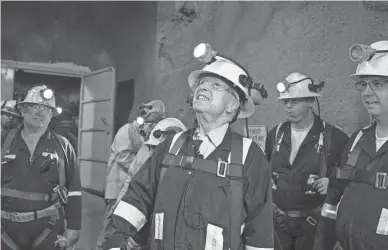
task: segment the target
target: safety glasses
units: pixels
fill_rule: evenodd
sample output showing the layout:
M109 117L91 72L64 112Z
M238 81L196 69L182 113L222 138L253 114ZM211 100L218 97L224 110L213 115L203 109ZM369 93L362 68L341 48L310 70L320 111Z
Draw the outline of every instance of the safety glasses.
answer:
M355 88L360 92L364 92L368 84L372 90L379 90L383 88L383 87L388 85L388 79L374 79L376 80L368 81L368 82L364 80L360 80L356 82L355 83Z
M23 105L26 107L31 110L38 111L38 110L42 110L48 112L52 112L52 108L49 107L44 105L26 104L28 105Z
M205 84L206 85L210 87L211 89L221 91L226 91L230 93L238 100L238 98L232 89L226 84L221 83L217 82L213 82L204 80L197 80L196 82L198 86Z

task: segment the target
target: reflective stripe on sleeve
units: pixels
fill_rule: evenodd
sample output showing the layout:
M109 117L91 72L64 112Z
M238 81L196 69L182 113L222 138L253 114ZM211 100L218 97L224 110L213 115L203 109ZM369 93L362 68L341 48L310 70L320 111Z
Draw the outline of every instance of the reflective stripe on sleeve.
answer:
M337 215L337 211L336 213L337 208L336 206L326 203L324 203L324 204L321 211L321 215L324 217L332 219L336 219Z
M68 196L82 196L82 192L80 191L69 191L68 194Z
M123 218L124 219L132 225L139 231L144 225L147 221L146 217L142 212L132 205L127 203L123 201L120 201L113 214Z
M132 237L131 236L128 240L128 245L130 248L131 249L136 248L134 247L138 247L141 245L139 244L135 241L134 241Z
M264 248L256 247L245 245L245 250L274 250L274 248Z

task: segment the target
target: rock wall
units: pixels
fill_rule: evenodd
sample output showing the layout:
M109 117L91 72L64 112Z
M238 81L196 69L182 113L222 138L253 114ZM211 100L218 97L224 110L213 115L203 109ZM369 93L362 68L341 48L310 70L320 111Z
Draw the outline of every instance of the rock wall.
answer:
M209 2L159 2L157 26L158 38L157 78L156 83L145 87L165 102L168 110L173 113L178 112L185 114L184 121L189 124L192 119L192 114L185 102L189 89L186 76L193 70L203 66L192 57L193 48L200 42L208 42L218 51L237 60L248 69L255 80L264 83L269 92L269 99L262 105L256 108L256 112L249 124L265 124L270 128L283 119L282 104L277 100L276 83L291 73L297 71L327 82L320 99L321 115L328 121L343 128L345 132L350 133L369 123L369 119L363 108L358 94L347 76L355 71L356 65L349 60L348 48L355 43L369 44L378 40L388 39L388 4L384 2ZM243 123L239 122L234 126L240 131Z

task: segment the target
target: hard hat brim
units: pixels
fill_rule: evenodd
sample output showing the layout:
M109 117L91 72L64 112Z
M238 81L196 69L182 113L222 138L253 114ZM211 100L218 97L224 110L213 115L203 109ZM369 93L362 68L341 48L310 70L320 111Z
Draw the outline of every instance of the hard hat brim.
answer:
M5 113L21 118L22 116L21 115L15 112L5 110L1 110L1 113Z
M57 109L56 108L49 105L44 104L39 102L31 102L25 101L21 101L17 103L17 106L19 106L23 104L34 104L41 105L51 108L54 114L57 115L58 113Z
M300 94L295 95L287 94L287 93L282 96L277 98L278 100L285 99L294 99L299 98L316 97L320 97L321 95L316 93Z
M351 74L353 75L349 75L350 79L354 81L358 81L362 78L360 77L365 77L363 76L367 77L369 76L370 77L387 77L386 75L376 74L377 75L371 74Z
M242 104L240 108L240 112L237 118L242 119L250 117L254 112L255 111L255 107L252 99L248 94L245 89L240 83L234 82L233 82L239 89L243 91L247 100L244 104ZM196 70L192 72L191 72L188 77L188 82L190 87L194 92L197 87L197 83L196 82L198 79L199 75L203 74L204 73L209 73L217 75L218 75L220 74L211 71L201 70ZM222 78L223 76L220 75Z

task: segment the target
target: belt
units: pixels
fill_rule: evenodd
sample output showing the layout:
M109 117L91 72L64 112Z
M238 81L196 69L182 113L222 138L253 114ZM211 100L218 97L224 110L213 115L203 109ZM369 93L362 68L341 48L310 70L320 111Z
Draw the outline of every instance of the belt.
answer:
M319 222L310 215L317 212L320 212L322 208L321 206L318 207L307 211L291 210L284 211L280 209L274 204L273 203L274 213L276 216L277 217L282 215L294 218L306 218L306 220L312 225L314 226Z
M61 205L60 203L57 203L45 209L37 211L31 212L13 212L1 211L1 216L3 219L7 219L16 222L20 223L24 223L37 220L38 219L51 216L58 216L59 214L58 208L59 209Z
M275 205L276 206L275 210L276 210L283 215L284 215L295 218L307 217L311 214L316 212L320 212L321 210L321 206L317 207L317 208L306 211L292 210L290 210L284 211L280 209Z

